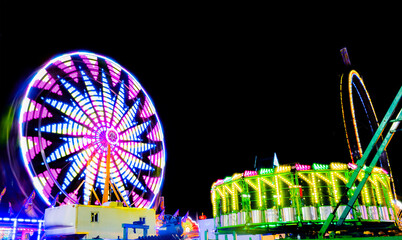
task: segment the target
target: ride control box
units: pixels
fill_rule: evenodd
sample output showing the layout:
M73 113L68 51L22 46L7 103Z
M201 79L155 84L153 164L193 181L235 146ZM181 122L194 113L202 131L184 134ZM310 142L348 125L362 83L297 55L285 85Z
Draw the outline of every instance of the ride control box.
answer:
M155 212L153 209L133 208L114 206L111 204L108 206L82 205L74 204L72 205L65 205L46 209L44 218L45 224L45 233L48 238L66 238L75 236L76 237L90 239L100 238L105 239L122 239L123 235L123 231L122 224L131 224L134 222L142 220L149 227L147 235L156 235L155 226ZM138 229L134 232L128 230L128 239L138 239L139 237L144 235L143 229Z

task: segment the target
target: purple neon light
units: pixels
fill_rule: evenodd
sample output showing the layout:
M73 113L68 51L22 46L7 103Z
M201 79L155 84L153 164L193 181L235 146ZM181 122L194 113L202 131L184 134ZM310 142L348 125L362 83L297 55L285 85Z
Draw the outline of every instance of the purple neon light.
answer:
M40 69L30 83L21 106L19 122L20 128L21 149L26 169L37 191L48 205L60 191L65 194L59 198L62 203L78 203L89 204L94 202L93 192L96 192L98 196L102 194L106 175L106 161L108 144L111 146L110 178L119 193L130 206L150 208L162 185L164 176L165 154L163 131L151 100L136 79L127 71L115 62L102 56L84 52L79 52L60 56L50 61L44 68Z

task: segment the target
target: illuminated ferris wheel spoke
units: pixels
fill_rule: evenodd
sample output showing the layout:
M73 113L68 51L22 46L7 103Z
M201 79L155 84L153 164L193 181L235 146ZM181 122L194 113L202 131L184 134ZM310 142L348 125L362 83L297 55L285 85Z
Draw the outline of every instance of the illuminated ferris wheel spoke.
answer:
M125 90L124 85L121 85L119 91L118 90L118 95L114 97L113 110L112 118L111 119L110 124L114 126L118 125L118 124L126 111L126 108L124 104L124 100Z
M77 114L74 119L80 120L83 121L90 126L95 125L96 125L97 121L97 116L93 106L93 104L88 96L88 95L87 91L81 92L74 86L73 85L73 81L72 83L68 82L63 79L61 79L61 83L63 83L63 85L68 91L70 95L71 93L72 99L69 101L74 100L73 105L78 105L75 110L74 112L77 111ZM80 119L82 117L85 119ZM94 94L93 92L90 93Z
M137 142L126 142L121 144L123 145L121 146L117 146L118 150L117 154L120 156L122 160L129 164L131 168L139 169L144 170L152 170L153 168L144 162L147 158L142 158L141 153L145 152L151 149L155 148L155 145L139 143Z
M87 53L74 53L59 57L51 61L33 78L23 101L20 116L20 139L26 143L21 143L25 166L39 194L48 205L60 191L65 195L60 197L60 201L66 203L94 203L96 197L104 192L107 168L105 164L109 161L110 174L109 178L117 194L122 197L127 204L142 207L151 207L161 187L164 175L165 157L162 129L151 101L139 83L124 69L112 61L98 55ZM111 155L110 162L107 158L108 151ZM136 193L130 196L127 192Z
M115 158L113 159L115 163L118 167L118 170L121 177L127 181L128 180L132 185L136 186L138 183L139 182L136 176L137 176L138 173L133 166L131 166L123 159L121 155L115 155ZM139 187L142 189L144 187L140 185Z
M151 166L138 159L134 156L127 156L129 155L123 153L122 155L118 155L119 158L116 158L117 165L120 166L122 165L124 167L119 168L120 173L123 178L127 180L134 186L138 189L143 191L147 191L146 189L147 183L141 179L139 179L136 177L140 171L143 173L159 173L161 169L155 166ZM126 160L127 158L128 157L128 161Z
M68 185L69 186L73 179L74 179L82 174L87 164L87 156L85 156L84 152L80 152L66 160L66 162L69 162L69 167L65 175L64 181L62 187L64 191Z
M61 113L64 114L66 122L67 121L74 121L78 123L84 127L89 129L93 129L94 128L94 124L92 120L89 117L82 109L82 108L75 103L73 101L72 105L56 100L52 99L47 99L46 102L47 103L52 107L58 110L60 114Z
M135 119L136 116L139 108L140 103L140 99L137 99L131 108L127 111L126 111L121 119L115 126L115 127L120 133L125 131L126 130L136 126L138 123Z
M137 126L130 128L127 129L123 131L120 131L120 134L122 141L127 142L132 142L130 141L137 142L141 141L141 140L140 136L150 127L151 123L151 121L148 121L143 123L137 125ZM120 128L117 129L120 130Z
M73 140L67 140L65 144L60 144L60 146L50 153L46 159L46 163L52 162L61 159L63 159L68 156L73 155L73 157L80 154L83 150L76 147L79 144L86 146L90 145L89 144L85 145L82 142L83 142L81 138L74 138L74 142ZM71 157L65 160L67 161L67 162L72 160L73 158Z
M88 78L84 71L80 71L84 82L86 86L86 93L88 94L89 98L90 107L87 110L91 117L98 124L103 118L103 103L102 99L100 95L95 88L92 80Z

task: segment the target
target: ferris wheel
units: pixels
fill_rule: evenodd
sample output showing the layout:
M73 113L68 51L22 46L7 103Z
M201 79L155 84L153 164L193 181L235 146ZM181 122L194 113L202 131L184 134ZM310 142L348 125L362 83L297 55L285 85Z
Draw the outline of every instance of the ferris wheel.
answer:
M165 159L165 148L162 127L154 106L150 98L134 76L114 61L103 56L86 52L75 52L54 58L41 68L31 80L26 90L19 113L19 129L20 147L25 168L36 190L48 206L57 198L61 204L77 203L82 204L90 204L107 201L109 189L114 192L116 197L129 206L151 208L161 188L164 179Z

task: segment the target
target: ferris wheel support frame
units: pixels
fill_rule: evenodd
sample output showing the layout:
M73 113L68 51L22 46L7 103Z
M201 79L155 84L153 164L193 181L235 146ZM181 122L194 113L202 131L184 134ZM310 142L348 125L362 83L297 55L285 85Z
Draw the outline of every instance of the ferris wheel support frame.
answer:
M397 94L379 126L370 142L361 159L356 162L357 167L353 172L351 177L346 185L347 191L344 191L346 195L349 191L353 191L353 195L349 200L339 219L336 224L336 226L342 225L345 219L355 203L358 197L362 190L364 185L370 176L380 157L384 150L386 149L394 134L397 130L402 119L402 106L399 107L399 111L395 119L393 121L391 118L394 114L402 98L402 85ZM335 217L336 211L343 201L340 201L333 211L329 216L319 232L319 237L323 238ZM384 138L380 146L377 150L374 148L377 143L381 138L382 134L389 123L391 125L387 134ZM352 189L356 179L361 171L363 171L364 175L363 179L359 183L356 189ZM373 150L376 151L374 156L371 161L369 166L366 166L366 163Z

